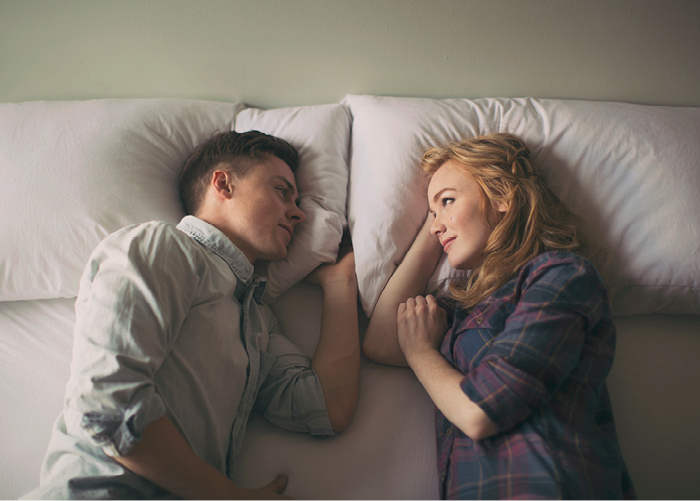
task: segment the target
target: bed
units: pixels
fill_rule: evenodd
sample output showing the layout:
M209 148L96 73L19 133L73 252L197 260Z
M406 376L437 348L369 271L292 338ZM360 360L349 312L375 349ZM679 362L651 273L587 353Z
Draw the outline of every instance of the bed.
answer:
M302 280L317 264L334 259L344 229L349 229L356 250L361 335L383 286L407 250L428 208L416 169L422 150L433 142L504 130L524 136L550 185L585 222L587 230L605 251L597 263L610 290L618 331L617 355L609 383L621 446L640 498L699 499L700 403L696 389L700 383L700 137L700 108L646 106L623 103L534 99L434 99L349 95L342 102L328 105L263 110L236 103L171 99L118 99L0 104L0 402L0 498L18 498L37 486L52 424L60 411L70 368L75 297L82 269L92 249L103 237L125 225L156 219L176 223L183 215L177 195L177 173L193 148L216 131L257 129L283 137L300 150L301 164L297 177L302 207L309 219L297 232L286 261L257 267L270 280L266 296L286 335L310 356L319 337L321 289ZM333 438L315 439L276 428L259 415L252 415L234 481L246 487L263 486L281 472L289 473L288 495L304 499L430 499L438 497L432 404L410 369L387 367L362 358L359 403L350 428ZM427 289L439 295L458 274L443 258Z

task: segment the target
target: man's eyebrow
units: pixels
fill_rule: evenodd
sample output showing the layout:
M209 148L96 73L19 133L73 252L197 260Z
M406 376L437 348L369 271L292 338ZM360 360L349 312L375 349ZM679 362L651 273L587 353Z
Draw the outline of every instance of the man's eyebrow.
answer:
M287 187L292 193L297 194L297 190L296 188L288 179L281 175L277 175L274 177L284 182ZM295 197L295 202L298 203L299 199L298 197Z

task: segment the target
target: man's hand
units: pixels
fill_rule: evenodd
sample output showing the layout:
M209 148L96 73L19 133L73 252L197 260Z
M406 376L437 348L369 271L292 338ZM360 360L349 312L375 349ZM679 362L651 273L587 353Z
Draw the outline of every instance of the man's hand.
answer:
M288 476L285 474L280 474L268 485L259 489L244 489L244 499L294 499L283 494L288 482Z
M341 243L336 263L322 264L306 277L307 281L321 286L324 294L324 301L320 337L312 359L312 367L316 372L322 387L330 423L335 432L340 432L348 426L352 418L358 398L360 353L357 305L357 284L354 255L347 233Z
M305 279L309 282L318 285L325 289L329 285L335 281L346 281L350 280L355 281L355 266L354 253L351 245L349 245L344 237L341 243L337 258L335 263L330 263L322 264L310 273Z
M288 482L288 475L281 474L271 483L259 489L245 489L236 485L225 475L197 456L174 424L165 415L146 425L141 440L124 456L115 456L114 459L128 469L184 499L291 499L282 494Z
M412 298L408 298L405 303L399 305L397 316L398 342L401 349L410 365L410 358L418 354L428 351L438 351L447 330L447 316L445 310L438 305L436 300L431 294L425 297L419 296Z

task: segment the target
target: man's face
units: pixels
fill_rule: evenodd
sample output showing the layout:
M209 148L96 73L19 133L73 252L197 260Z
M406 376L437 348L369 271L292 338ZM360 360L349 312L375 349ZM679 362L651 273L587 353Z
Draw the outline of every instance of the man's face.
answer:
M287 164L277 157L272 156L264 160L254 160L255 164L244 177L233 177L231 203L227 204L229 236L233 242L245 255L251 263L261 260L275 261L284 259L296 225L305 220L305 214L298 208L298 194L293 173Z

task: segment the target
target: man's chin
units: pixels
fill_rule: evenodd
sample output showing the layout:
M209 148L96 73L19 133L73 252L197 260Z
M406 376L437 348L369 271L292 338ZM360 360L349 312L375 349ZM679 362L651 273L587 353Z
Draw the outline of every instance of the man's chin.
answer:
M280 261L281 261L285 259L287 255L287 249L285 248L284 250L280 251L276 251L271 253L267 256L263 259L271 262Z

